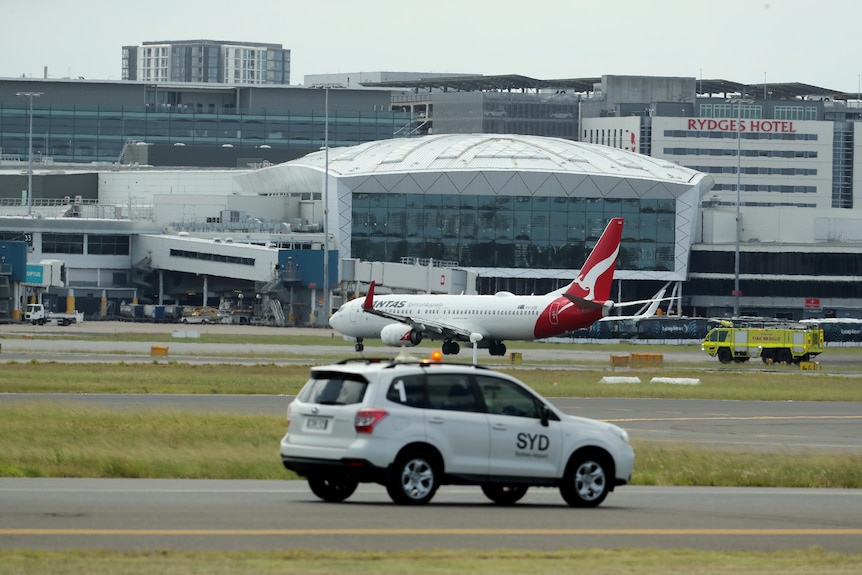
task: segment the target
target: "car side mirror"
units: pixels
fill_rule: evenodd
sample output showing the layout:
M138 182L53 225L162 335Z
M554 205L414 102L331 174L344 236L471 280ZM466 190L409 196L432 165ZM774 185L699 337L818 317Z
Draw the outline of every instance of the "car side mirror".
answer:
M545 427L549 426L550 411L546 405L542 404L540 407L540 412L541 426Z

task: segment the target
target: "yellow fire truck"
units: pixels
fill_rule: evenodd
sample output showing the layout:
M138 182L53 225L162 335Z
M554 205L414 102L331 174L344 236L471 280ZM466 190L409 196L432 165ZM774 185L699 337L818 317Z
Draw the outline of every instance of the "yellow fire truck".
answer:
M714 328L707 333L702 344L702 350L711 356L717 357L721 363L744 362L753 357L760 357L764 363L795 363L806 362L824 351L825 345L823 330L818 327L798 326L791 327L781 326L741 327L725 321L723 326Z

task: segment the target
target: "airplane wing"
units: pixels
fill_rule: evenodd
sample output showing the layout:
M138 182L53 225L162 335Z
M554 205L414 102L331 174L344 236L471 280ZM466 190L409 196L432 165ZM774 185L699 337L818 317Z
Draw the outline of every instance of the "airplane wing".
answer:
M449 339L467 342L481 341L485 335L444 323L426 319L420 321L409 316L374 308L373 302L375 282L372 281L362 307L364 312L405 324L417 331L434 339Z

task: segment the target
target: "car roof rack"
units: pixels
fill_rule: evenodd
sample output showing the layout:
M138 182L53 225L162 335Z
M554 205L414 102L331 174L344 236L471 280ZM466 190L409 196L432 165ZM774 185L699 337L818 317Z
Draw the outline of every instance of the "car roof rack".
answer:
M339 365L362 364L368 365L373 364L383 364L384 369L392 368L400 365L433 366L439 365L448 366L471 367L486 370L492 369L486 366L471 363L461 362L434 361L427 359L421 359L412 357L408 358L402 356L394 359L390 357L383 358L377 357L352 357L340 360L331 365Z
M426 359L411 359L409 360L402 360L392 361L389 365L385 366L385 369L392 368L401 365L414 365L426 367L431 366L455 366L476 368L486 370L491 369L485 366L471 363L461 362L456 362L434 361Z

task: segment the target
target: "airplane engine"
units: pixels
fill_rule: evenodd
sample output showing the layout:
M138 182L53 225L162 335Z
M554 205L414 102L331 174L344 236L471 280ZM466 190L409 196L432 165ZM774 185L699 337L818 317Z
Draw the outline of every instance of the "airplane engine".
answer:
M385 326L381 331L380 338L385 345L399 347L412 347L422 342L422 334L414 330L410 327L404 324L398 323Z

